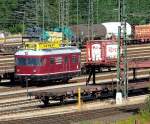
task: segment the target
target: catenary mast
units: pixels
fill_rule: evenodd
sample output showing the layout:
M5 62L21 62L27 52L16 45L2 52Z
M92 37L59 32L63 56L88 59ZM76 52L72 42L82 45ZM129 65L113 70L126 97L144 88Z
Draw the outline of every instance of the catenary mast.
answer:
M123 95L125 99L128 97L128 77L127 70L128 72L127 61L127 47L126 30L126 23L127 19L126 14L126 0L119 0L118 3L119 7L118 5L118 19L120 23L121 21L121 27L118 28L118 48L117 65L117 92L122 91ZM121 47L123 48L123 55L121 52L120 46Z

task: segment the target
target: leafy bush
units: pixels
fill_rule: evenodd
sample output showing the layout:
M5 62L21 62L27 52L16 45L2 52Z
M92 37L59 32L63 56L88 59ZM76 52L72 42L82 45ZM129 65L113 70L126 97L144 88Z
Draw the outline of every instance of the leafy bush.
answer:
M23 29L23 25L21 24L17 24L13 25L13 26L8 28L7 30L12 33L19 33L17 32L22 33Z

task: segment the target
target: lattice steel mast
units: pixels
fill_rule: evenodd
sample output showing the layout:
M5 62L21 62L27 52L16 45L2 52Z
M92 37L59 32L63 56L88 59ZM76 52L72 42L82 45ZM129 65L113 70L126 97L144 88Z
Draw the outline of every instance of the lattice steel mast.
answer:
M89 41L91 39L93 39L93 26L94 20L94 16L92 15L94 15L93 11L94 13L93 7L94 1L93 0L89 0L89 5L88 9L89 7L88 18L88 37Z
M118 14L118 19L120 23L121 21L121 26L118 31L120 36L118 36L118 52L117 67L117 91L120 91L120 89L123 93L124 98L127 98L128 96L128 77L127 70L128 72L127 61L127 46L126 31L126 18L127 20L126 13L126 0L119 0L118 3L119 7L117 8L119 9ZM121 55L120 46L123 46L123 55L121 59ZM123 68L121 68L121 65L123 65ZM121 40L122 38L122 42Z
M67 28L69 25L69 12L70 0L58 0L59 8L59 28L60 28L63 33L66 26Z
M65 26L69 26L69 8L70 4L69 6L69 0L60 0L59 2L58 0L59 8L59 26L63 28Z

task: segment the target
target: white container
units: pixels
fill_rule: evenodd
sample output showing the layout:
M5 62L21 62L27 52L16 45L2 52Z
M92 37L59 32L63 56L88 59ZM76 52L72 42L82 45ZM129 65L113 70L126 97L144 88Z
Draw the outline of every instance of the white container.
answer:
M121 22L105 22L107 23L102 23L102 24L106 29L106 36L104 37L109 38L114 35L117 36L118 36L118 27L121 26ZM130 36L132 32L132 29L130 24L128 23L126 23L126 32L127 36ZM123 37L123 30L121 34Z

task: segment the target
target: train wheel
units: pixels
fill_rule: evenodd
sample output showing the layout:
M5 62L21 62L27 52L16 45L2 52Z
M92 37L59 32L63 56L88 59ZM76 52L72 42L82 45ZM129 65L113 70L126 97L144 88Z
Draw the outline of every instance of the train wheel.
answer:
M42 102L44 103L44 106L48 106L49 104L49 97L47 96L45 96L43 100L42 98Z
M21 78L19 80L20 84L22 87L26 87L26 83L25 79Z
M68 78L64 78L63 80L62 78L62 83L68 83L69 79Z
M98 68L98 73L102 72L102 68Z
M60 104L64 104L64 96L60 96Z
M14 74L10 74L10 81L11 83L15 83L15 79Z
M111 70L110 66L108 69L109 73Z

